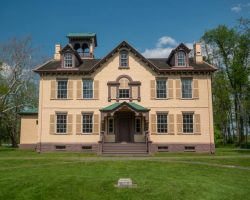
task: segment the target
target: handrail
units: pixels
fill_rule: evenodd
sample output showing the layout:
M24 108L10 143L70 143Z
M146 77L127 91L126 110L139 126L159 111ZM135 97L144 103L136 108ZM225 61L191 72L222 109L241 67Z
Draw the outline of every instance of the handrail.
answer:
M100 136L101 150L102 153L103 151L104 137L104 131L101 131Z
M145 136L146 142L147 152L149 152L149 144L148 146L149 140L149 132L147 131L145 131Z

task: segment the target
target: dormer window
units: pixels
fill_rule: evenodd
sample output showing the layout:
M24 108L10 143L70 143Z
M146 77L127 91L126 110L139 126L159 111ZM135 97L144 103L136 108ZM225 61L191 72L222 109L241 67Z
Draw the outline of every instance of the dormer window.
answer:
M73 55L70 53L65 53L64 56L64 66L65 68L69 68L73 67Z
M123 68L128 68L128 54L127 50L123 50L121 51L120 52L120 67Z
M185 52L181 51L180 50L177 54L177 66L186 66L186 56Z

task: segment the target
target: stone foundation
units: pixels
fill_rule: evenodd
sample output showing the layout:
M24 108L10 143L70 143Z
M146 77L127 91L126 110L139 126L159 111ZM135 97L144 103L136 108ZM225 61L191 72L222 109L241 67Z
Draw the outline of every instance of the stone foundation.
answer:
M37 144L19 144L19 148L22 149L27 149L36 150L37 146Z
M193 144L189 143L185 144L180 144L158 143L149 143L149 153L164 152L198 152L203 153L201 152L208 153L214 153L215 151L215 145L213 144Z
M87 143L83 144L75 143L68 144L64 143L43 143L42 142L41 147L39 143L37 144L21 144L19 145L20 149L32 149L38 151L44 152L55 151L59 151L80 152L91 152L99 154L101 154L102 145L98 143ZM215 145L213 144L182 144L156 143L149 143L149 154L153 154L157 152L195 152L214 153L215 151Z

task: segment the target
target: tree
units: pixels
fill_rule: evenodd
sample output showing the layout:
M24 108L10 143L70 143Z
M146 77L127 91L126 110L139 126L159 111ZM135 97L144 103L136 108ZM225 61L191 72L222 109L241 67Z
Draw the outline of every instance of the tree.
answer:
M18 143L19 135L20 121L18 113L24 108L29 106L30 107L36 106L37 102L37 88L34 81L32 71L30 70L34 63L33 64L32 56L34 52L31 43L31 37L27 37L22 39L17 39L15 38L4 44L0 45L0 59L2 62L0 81L1 82L0 93L0 103L1 123L1 128L5 134L2 137L8 138L11 142L13 147L17 147Z
M245 108L244 103L249 85L250 68L249 64L250 52L250 37L249 20L245 20L241 19L240 21L241 29L229 28L225 25L221 25L214 29L205 32L202 38L205 44L205 46L209 46L210 49L213 49L213 53L216 52L216 56L208 56L208 60L212 62L219 63L219 68L224 72L226 76L224 80L227 80L229 84L231 93L231 97L233 101L233 106L235 117L236 129L238 140L238 145L241 145L244 141L244 126L246 118L246 112Z

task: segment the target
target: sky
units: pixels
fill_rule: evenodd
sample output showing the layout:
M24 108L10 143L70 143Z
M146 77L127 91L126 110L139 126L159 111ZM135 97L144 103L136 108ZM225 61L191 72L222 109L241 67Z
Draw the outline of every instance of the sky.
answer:
M216 27L221 24L224 24L234 28L237 24L237 20L241 17L250 18L250 1L244 0L160 0L126 0L121 1L117 0L56 0L1 0L0 23L0 43L6 42L12 38L22 38L28 36L32 36L33 46L39 49L39 54L42 57L53 57L54 49L55 44L67 45L67 40L66 35L70 32L94 32L97 34L98 46L95 50L95 57L99 58L103 57L124 40L129 43L146 57L167 57L171 49L183 41L190 48L194 42L198 42L205 31Z

